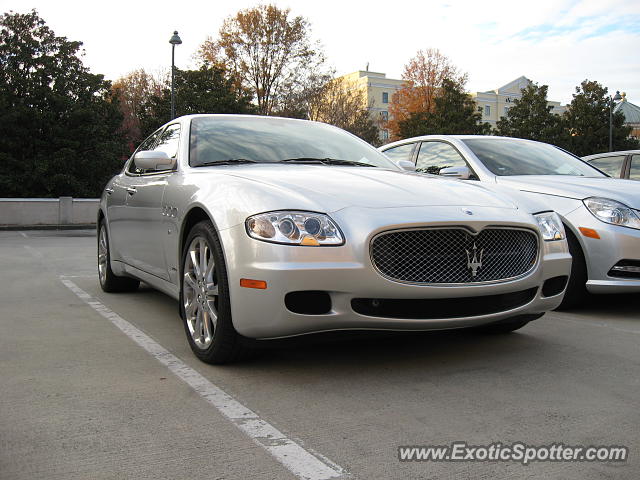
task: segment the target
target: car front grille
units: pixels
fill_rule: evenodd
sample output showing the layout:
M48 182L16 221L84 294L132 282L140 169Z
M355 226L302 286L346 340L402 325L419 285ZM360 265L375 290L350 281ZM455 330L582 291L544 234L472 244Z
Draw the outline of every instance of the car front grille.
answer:
M382 275L392 280L411 283L444 284L455 284L497 282L525 275L535 266L538 255L538 237L533 231L509 228L487 228L475 234L462 227L454 228L429 228L391 231L379 234L371 241L371 257L374 266Z

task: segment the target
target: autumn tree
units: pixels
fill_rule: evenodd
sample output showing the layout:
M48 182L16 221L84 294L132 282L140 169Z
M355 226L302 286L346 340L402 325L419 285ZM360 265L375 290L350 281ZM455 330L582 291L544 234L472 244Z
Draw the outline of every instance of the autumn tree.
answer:
M578 86L572 100L563 116L565 131L563 138L559 145L579 156L608 151L609 147L609 115L610 101L607 88L595 81L585 80ZM612 115L613 131L613 144L614 150L622 150L638 148L638 141L628 138L632 128L624 125L625 120L621 111Z
M482 135L490 133L490 127L488 123L482 121L482 115L478 112L476 104L473 98L463 90L459 83L449 79L444 79L441 88L437 91L433 100L433 108L431 112L421 111L410 113L408 117L398 123L399 137L404 138L432 134L477 134Z
M379 145L379 131L378 127L370 115L368 98L365 90L352 83L339 79L333 79L325 84L315 95L309 98L309 119L330 124L348 131L374 145Z
M430 48L424 51L420 49L405 67L402 77L405 83L392 97L389 107L389 113L390 119L387 125L393 139L400 138L399 123L408 119L411 115L419 112L432 113L435 108L435 99L445 80L449 80L463 89L467 79L467 75L461 72L453 65L449 59L438 50Z
M274 5L261 5L256 7L242 10L224 21L217 40L208 39L200 48L200 59L214 65L224 64L231 76L239 80L243 86L251 92L261 114L270 115L278 110L292 92L298 95L306 90L303 85L324 69L325 58L318 44L311 41L309 22L302 16L290 16L290 9L281 9Z
M82 43L55 34L36 11L24 14L10 12L0 15L0 162L3 167L0 173L0 197L55 197L60 196L97 197L108 178L121 168L126 148L120 129L122 122L117 96L112 95L109 84L102 75L92 74L82 61Z
M120 108L123 115L123 131L128 141L130 150L136 146L142 140L143 130L141 123L142 119L151 115L150 110L153 96L159 96L166 87L167 79L160 76L154 76L146 72L143 68L131 72L115 81L112 86L112 92L120 97Z

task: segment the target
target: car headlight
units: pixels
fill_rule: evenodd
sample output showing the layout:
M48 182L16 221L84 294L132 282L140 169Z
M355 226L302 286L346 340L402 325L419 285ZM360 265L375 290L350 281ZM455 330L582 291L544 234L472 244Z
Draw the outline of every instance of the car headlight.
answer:
M329 216L320 213L296 211L275 211L255 215L248 217L245 223L248 234L254 239L275 243L309 246L335 246L344 244L344 240L338 227Z
M560 218L555 212L544 212L533 215L534 216L541 231L543 239L547 241L561 240L565 239L565 234L564 227Z
M634 210L624 204L617 201L605 198L595 197L591 197L584 200L583 202L587 208L596 218L605 223L633 228L640 229L640 219Z

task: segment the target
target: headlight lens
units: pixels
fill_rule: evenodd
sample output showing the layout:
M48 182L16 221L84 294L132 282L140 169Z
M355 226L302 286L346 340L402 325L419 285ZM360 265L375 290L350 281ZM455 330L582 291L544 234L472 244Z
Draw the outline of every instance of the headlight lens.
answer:
M565 239L565 231L560 217L554 212L544 212L534 215L539 226L544 240L549 241L561 240Z
M595 197L591 197L584 200L584 203L588 210L597 218L603 222L637 229L640 229L640 219L634 210L619 202L610 199Z
M334 246L343 244L344 240L338 227L329 216L320 213L295 211L275 211L255 215L246 219L246 227L248 234L253 238L264 241L275 243L310 246Z

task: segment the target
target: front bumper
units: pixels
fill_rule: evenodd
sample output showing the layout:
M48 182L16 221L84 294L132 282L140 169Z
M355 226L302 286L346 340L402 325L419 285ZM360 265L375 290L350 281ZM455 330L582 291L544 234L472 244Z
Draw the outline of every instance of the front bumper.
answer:
M640 262L640 230L608 224L598 220L583 206L567 216L566 220L574 227L574 233L578 238L584 252L587 266L588 278L586 286L591 293L627 293L640 291L640 278L623 278L610 275L611 270L619 261L628 260ZM579 227L589 228L598 231L599 239L590 238L580 234Z
M476 215L473 220L453 221L447 219L460 218L460 209L455 207L379 209L374 213L365 208L354 207L330 214L342 230L346 239L345 245L338 247L307 247L272 244L249 238L243 224L219 232L225 252L230 290L233 324L240 334L253 338L276 338L323 331L350 329L411 330L432 330L468 327L494 322L520 315L543 313L557 307L562 299L564 292L545 297L540 288L547 279L570 275L571 258L565 241L543 242L540 258L535 268L524 277L502 283L450 286L404 284L385 279L374 268L369 257L369 244L372 237L382 231L405 227L469 225L476 230L489 226L533 227L530 215L515 211L508 211L509 221L495 222L494 218L505 218L507 212L502 209L472 207ZM393 318L355 313L351 300L359 298L394 299L463 299L525 291L535 292L530 301L507 310L477 315L470 313L454 317L444 315L440 318ZM288 292L317 291L327 292L331 299L331 310L319 315L294 313L286 308L284 299ZM241 277L267 281L267 289L261 290L240 287Z

